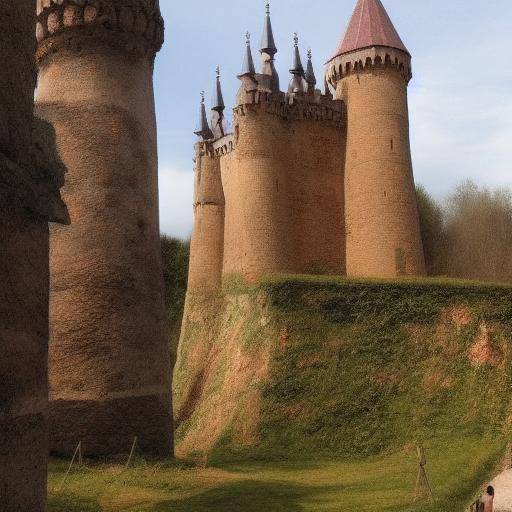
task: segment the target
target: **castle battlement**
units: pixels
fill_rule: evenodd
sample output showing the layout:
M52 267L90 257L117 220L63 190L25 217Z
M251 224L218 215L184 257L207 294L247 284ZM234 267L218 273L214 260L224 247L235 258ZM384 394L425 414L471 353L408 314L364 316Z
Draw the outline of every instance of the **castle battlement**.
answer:
M411 56L407 53L401 50L387 47L371 47L341 55L335 57L328 63L326 71L326 79L330 85L336 88L339 81L349 75L381 69L397 70L407 83L412 79Z
M315 95L296 95L290 96L283 94L277 95L270 93L256 91L253 96L253 101L246 101L245 103L237 105L234 109L234 125L238 116L244 116L257 111L279 116L283 119L292 121L311 120L329 122L340 128L344 126L344 109L343 102L334 100L329 96L321 95L319 90Z
M109 49L119 48L126 52L146 53L152 57L160 50L164 40L164 24L159 8L159 0L37 0L37 15L36 36L39 44L36 55L39 62L59 50L94 48L97 52L100 41Z
M225 107L218 69L209 122L203 96L197 133L201 142L196 148L195 225L191 248L190 291L218 290L223 276L238 275L250 279L281 273L304 273L375 277L394 277L404 275L422 275L425 271L410 154L407 91L407 85L411 77L411 56L398 35L379 0L359 0L345 37L327 66L324 93L317 89L311 51L307 55L307 66L303 66L298 37L295 33L290 81L286 92L280 90L280 79L274 64L276 49L268 5L260 51L262 68L256 72L248 33L240 80L241 84L233 111L232 133L226 132L224 115ZM332 97L329 83L336 93Z

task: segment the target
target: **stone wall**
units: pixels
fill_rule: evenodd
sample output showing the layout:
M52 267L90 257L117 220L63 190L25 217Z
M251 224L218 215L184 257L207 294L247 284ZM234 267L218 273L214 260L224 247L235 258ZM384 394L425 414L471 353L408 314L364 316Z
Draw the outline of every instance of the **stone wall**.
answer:
M331 104L324 106L308 102L305 98L301 103L289 104L282 100L262 96L255 103L241 105L235 109L235 145L233 151L221 157L221 171L226 203L224 261L223 275L241 275L250 279L275 273L323 273L344 274L343 163L344 136L342 126L341 105Z
M414 184L409 136L409 120L407 96L407 84L409 75L401 68L389 65L368 63L354 72L349 72L338 82L337 97L344 100L347 106L347 143L345 177L345 185L347 248L347 275L355 277L392 277L408 275L425 275L425 267Z
M63 194L69 207L72 223L71 229L52 228L51 243L50 443L52 451L69 455L81 440L86 455L101 456L128 451L136 435L140 448L147 453L169 456L172 452L172 434L170 350L166 320L159 234L156 131L152 76L155 53L162 44L163 24L156 0L142 0L87 3L69 0L58 3L40 0L38 7L38 47L39 81L36 111L55 126L59 151L69 172Z
M46 508L46 470L48 454L47 431L48 374L47 369L48 350L49 238L48 221L68 222L67 211L60 198L59 189L63 181L63 169L56 156L53 130L48 124L33 118L33 99L36 75L34 62L35 46L35 2L30 0L5 0L0 3L0 47L2 51L2 72L0 76L0 356L0 507L3 512L44 512Z

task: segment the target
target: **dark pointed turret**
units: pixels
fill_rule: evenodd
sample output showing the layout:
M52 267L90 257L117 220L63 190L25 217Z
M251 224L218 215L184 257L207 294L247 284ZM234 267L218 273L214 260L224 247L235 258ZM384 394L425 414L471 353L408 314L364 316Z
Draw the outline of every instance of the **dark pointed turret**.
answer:
M293 76L292 80L291 80L288 92L291 93L303 93L307 91L308 87L305 78L305 73L303 65L301 60L300 53L298 45L299 41L298 35L296 32L294 35L294 45L293 64L290 72Z
M262 89L275 93L279 92L280 86L279 81L279 77L274 64L274 59L277 49L275 44L270 16L270 4L266 3L266 13L260 51L261 55L261 81L259 78L258 80Z
M225 107L220 79L220 69L218 66L216 69L216 82L213 95L212 102L212 110L222 113L225 109Z
M211 124L214 138L217 139L222 137L225 135L224 122L224 114L225 106L223 97L221 84L220 77L220 67L216 67L216 81L212 103L212 107Z
M314 93L317 82L312 61L312 52L310 48L307 54L308 58L307 67L305 75L305 78L308 85L308 93Z
M270 5L268 2L266 5L266 15L264 23L264 28L262 37L261 42L261 47L260 49L261 53L267 53L273 57L278 51L275 44L272 27L270 15Z
M204 141L209 140L213 138L213 134L210 128L207 118L205 104L205 94L203 91L201 94L201 99L198 124L194 133Z
M248 31L246 34L246 48L241 74L240 72L239 78L246 76L253 77L256 72L252 54L250 38L250 34Z

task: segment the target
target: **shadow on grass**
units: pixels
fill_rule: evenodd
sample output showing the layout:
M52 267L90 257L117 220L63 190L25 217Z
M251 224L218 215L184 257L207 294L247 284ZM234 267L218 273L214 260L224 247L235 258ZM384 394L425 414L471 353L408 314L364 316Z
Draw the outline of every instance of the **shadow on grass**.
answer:
M272 483L255 481L238 482L209 490L185 499L160 502L148 510L152 512L258 512L266 511L279 512L301 512L305 509L301 503L304 500L314 500L315 496L332 491L334 487L312 487L286 484L278 482Z
M52 512L102 512L102 508L98 502L94 499L87 499L71 493L63 492L61 494L48 498L48 510Z

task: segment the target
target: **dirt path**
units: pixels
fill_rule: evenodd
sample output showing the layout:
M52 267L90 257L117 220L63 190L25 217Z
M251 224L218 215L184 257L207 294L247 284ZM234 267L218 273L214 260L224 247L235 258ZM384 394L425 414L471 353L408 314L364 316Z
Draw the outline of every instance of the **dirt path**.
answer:
M495 512L512 512L512 469L504 472L495 478L492 484L495 488Z

